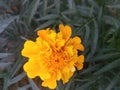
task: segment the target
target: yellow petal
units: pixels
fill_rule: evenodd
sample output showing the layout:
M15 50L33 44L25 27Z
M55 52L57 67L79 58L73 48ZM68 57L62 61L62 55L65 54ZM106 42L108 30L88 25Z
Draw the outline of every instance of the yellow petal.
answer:
M81 38L80 38L77 36L73 38L71 42L71 44L80 44L81 42Z
M76 37L70 39L67 43L67 45L73 45L80 44L81 43L81 39L80 38L76 36Z
M71 72L74 72L75 71L75 67L74 66L71 68Z
M71 71L65 71L67 72L62 71L62 76L63 84L64 84L69 81L69 80L73 74L74 72L70 70Z
M44 40L46 40L47 39L46 34L47 36L47 30L39 30L37 33L37 35L43 39Z
M24 70L27 74L29 78L33 78L37 76L38 76L40 66L39 66L38 62L35 62L30 60L24 64L23 68Z
M78 44L74 45L74 48L80 50L80 51L84 51L84 46L81 44Z
M39 75L42 80L49 79L51 77L49 73L45 70L46 71L42 70L41 70L39 74Z
M55 89L57 85L56 80L53 78L45 80L42 82L42 86L49 87L51 89Z
M78 60L75 64L75 65L79 71L80 70L83 68L84 56L85 55L80 55L78 58Z
M78 61L78 63L83 63L84 61L84 55L80 55Z
M74 55L73 46L67 46L65 49L70 56L73 56Z
M56 73L56 79L59 80L61 79L61 73L62 72L58 71Z
M21 52L22 55L27 57L31 57L36 55L40 52L37 51L40 51L40 47L34 42L29 40L25 42L23 50Z
M78 64L77 62L76 66L78 70L84 69L83 68L83 64Z
M60 24L59 27L61 34L62 32L63 39L67 41L70 37L72 32L71 27L67 25L65 26L62 25L64 24Z
M83 51L84 51L84 47L81 43L81 39L80 38L76 36L77 37L73 37L75 38L69 40L67 43L67 45L71 45L76 49Z

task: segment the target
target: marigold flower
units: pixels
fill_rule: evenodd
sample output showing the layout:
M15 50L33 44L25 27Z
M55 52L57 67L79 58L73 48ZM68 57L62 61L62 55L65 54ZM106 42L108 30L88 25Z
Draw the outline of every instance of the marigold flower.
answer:
M28 40L25 42L23 50L21 51L22 55L29 58L29 60L24 64L23 68L27 74L29 78L34 78L37 76L38 76L43 80L42 85L43 86L48 87L52 89L55 89L57 85L56 81L61 79L63 82L64 83L68 82L69 80L76 70L76 67L79 71L80 70L83 68L84 57L83 55L79 55L78 57L78 50L82 51L84 50L84 46L81 43L81 39L78 37L70 38L70 37L72 33L71 27L67 25L65 26L61 24L59 26L60 32L56 33L55 31L48 28L45 30L40 30L37 32L38 36L35 42Z

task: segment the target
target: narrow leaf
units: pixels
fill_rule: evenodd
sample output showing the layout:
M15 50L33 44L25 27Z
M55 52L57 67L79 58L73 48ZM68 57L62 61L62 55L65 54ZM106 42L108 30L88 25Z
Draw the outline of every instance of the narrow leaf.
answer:
M28 90L29 87L30 89L30 85L28 85L30 84L26 85L22 87L17 88L16 90Z
M105 90L112 90L112 89L115 85L120 79L120 71L111 81L110 83Z
M31 86L33 90L40 90L37 86L32 79L28 79Z
M49 14L51 15L47 15L42 17L38 19L36 19L36 21L45 20L55 19L59 17L58 16L57 14Z
M119 58L120 57L120 53L106 53L108 54L97 55L91 60L96 62L97 61L99 61L110 60L114 58Z
M92 74L95 75L102 74L103 73L114 68L118 67L120 63L120 59L116 60L114 60L114 61L108 64L96 72Z
M4 58L10 55L14 55L11 53L0 53L0 58Z
M0 20L0 33L2 33L5 29L6 28L7 28L9 24L15 20L15 19L19 17L17 16L12 16L8 18L3 20Z
M28 12L27 10L28 20L27 22L29 25L33 17L36 12L37 8L39 4L39 1L41 0L33 0L30 6Z
M9 85L13 84L19 81L24 77L25 77L26 74L24 72L15 77L11 80L10 81Z
M47 22L43 24L42 24L37 28L34 30L36 31L47 27L52 24L56 22L55 20L51 20Z

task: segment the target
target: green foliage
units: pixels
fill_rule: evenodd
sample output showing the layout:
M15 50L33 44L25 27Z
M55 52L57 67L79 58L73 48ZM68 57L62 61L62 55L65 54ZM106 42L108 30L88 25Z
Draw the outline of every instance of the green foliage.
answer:
M1 0L0 5L0 7L8 8L6 9L13 12L12 13L8 19L7 17L8 22L5 22L4 26L0 31L0 35L5 35L8 38L5 40L14 42L14 47L12 51L4 52L4 48L6 44L2 36L0 36L0 41L2 40L4 44L0 47L0 78L4 80L3 86L3 90L11 90L11 87L19 83L26 78L26 83L21 85L21 84L17 86L15 90L48 90L50 89L41 87L41 80L37 79L37 83L36 84L36 80L32 80L27 78L26 75L22 69L22 67L26 60L20 55L20 52L23 47L23 41L29 39L34 40L36 36L35 35L37 34L35 34L37 30L42 29L49 27L54 29L57 28L60 23L66 24L72 26L73 32L72 36L77 36L75 35L82 37L82 40L85 47L85 51L84 52L85 58L84 69L80 71L77 71L67 84L63 85L60 80L58 84L57 90L119 90L120 88L120 64L119 66L120 60L120 17L120 1L118 0L17 0L14 2L15 0ZM19 6L18 13L14 15L14 11L9 7L11 7L13 2L17 3L22 2ZM6 62L5 59L9 55L15 55L15 60L9 60L9 62ZM0 24L1 26L1 21Z

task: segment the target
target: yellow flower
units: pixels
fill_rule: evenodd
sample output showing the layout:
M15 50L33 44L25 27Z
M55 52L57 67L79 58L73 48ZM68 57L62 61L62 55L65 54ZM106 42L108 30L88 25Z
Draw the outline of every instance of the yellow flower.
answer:
M64 83L68 82L69 80L76 70L76 67L79 71L80 70L83 68L84 57L83 55L79 55L78 57L78 50L82 51L84 50L84 46L81 43L81 39L78 37L70 38L70 37L72 33L71 27L67 25L65 26L61 24L59 26L60 32L56 33L55 31L48 28L45 30L40 30L37 32L38 36L35 42L29 40L25 42L23 50L21 51L22 55L29 58L28 62L25 63L23 67L29 78L34 78L37 76L38 76L43 80L42 85L43 86L48 87L51 89L55 89L57 85L56 81L61 79L63 82Z

